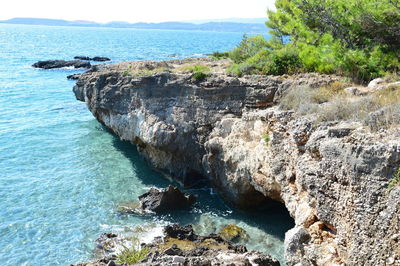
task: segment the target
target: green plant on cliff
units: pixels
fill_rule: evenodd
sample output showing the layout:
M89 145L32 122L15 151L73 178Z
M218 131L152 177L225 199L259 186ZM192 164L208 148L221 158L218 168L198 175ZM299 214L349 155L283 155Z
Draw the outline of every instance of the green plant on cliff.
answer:
M117 256L117 260L115 261L119 264L124 264L131 265L141 261L142 260L146 258L149 253L150 250L148 248L144 248L140 249L138 247L137 240L134 240L131 248L124 246L124 250L120 253Z
M266 133L262 135L262 138L264 142L264 144L268 146L270 141L270 135L267 133Z
M198 64L197 65L193 65L182 67L184 68L179 69L179 71L184 71L193 73L192 74L192 79L193 77L196 81L200 82L206 79L208 75L211 70L209 66Z
M251 73L268 74L275 74L307 72L335 73L348 76L359 81L367 81L390 72L400 72L400 0L276 0L276 11L268 11L268 25L272 37L267 41L261 36L245 37L237 48L230 52L230 57L237 66L231 69L240 70L240 65L246 65L246 69L251 69Z
M400 186L400 168L399 168L392 179L391 179L389 183L388 188L390 190L397 186Z

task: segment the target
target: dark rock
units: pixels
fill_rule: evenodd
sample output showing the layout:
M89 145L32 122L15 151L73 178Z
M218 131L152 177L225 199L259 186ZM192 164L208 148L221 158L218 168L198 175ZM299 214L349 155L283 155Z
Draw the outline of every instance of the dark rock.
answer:
M92 58L87 56L76 56L73 58L78 60L95 61L101 62L105 61L109 61L112 60L106 57L101 57L97 56Z
M170 237L175 238L181 240L186 240L193 241L197 240L198 236L195 234L193 229L191 225L183 226L181 226L177 224L172 224L174 225L169 225L164 228L164 233L166 237Z
M103 62L104 61L108 61L112 60L106 57L92 57L94 58L90 58L90 60L95 61Z
M47 61L41 61L34 63L36 64L31 65L36 68L50 69L67 67L82 68L90 68L91 66L90 62L86 62L81 60L68 60L70 61L62 60L45 60Z
M340 138L347 136L355 129L353 128L330 128L328 131L328 133L329 137L333 137Z
M193 250L191 250L186 253L188 254L186 255L195 257L198 256L202 256L205 252L209 250L209 248L204 246L198 246Z
M273 259L268 255L264 254L259 254L253 261L253 263L259 266L279 266L280 264L279 262Z
M81 60L90 60L90 57L84 56L75 56L74 59Z
M176 246L178 245L174 244L171 248L165 250L164 253L164 254L172 256L181 256L183 254L181 249Z
M243 245L232 245L234 246L230 246L230 249L235 251L237 253L243 253L247 252L247 248Z
M170 210L181 209L189 208L196 200L195 196L182 193L177 187L169 186L168 188L161 190L155 188L151 188L150 191L138 197L141 203L141 208L146 211L158 212L162 212Z
M78 80L81 74L71 74L73 75L69 75L68 74L67 79L72 80Z

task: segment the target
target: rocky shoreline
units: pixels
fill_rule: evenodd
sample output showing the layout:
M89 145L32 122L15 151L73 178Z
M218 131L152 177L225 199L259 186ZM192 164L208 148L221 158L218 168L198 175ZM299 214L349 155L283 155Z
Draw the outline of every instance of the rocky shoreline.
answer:
M141 260L134 264L136 265L196 265L200 266L215 265L233 265L242 266L251 265L280 266L279 262L268 255L257 251L247 251L246 247L241 245L235 245L214 234L206 236L200 236L195 234L191 225L183 226L175 224L166 226L163 230L163 236L157 238L149 244L142 243L137 249L146 251ZM104 233L96 241L97 245L95 253L102 254L102 258L96 259L90 262L77 264L76 266L99 266L128 265L120 262L117 255L121 252L121 246L127 250L132 249L132 240L126 238L112 233Z
M227 75L225 70L229 62L206 59L189 59L160 62L145 61L124 63L99 67L79 76L74 91L77 99L85 102L96 119L124 140L132 142L152 166L179 181L185 186L193 186L206 181L216 188L223 198L241 208L255 207L273 201L282 202L295 220L296 226L287 233L285 239L285 257L288 265L400 265L400 186L388 190L388 184L400 165L400 131L398 126L371 132L358 121L337 121L320 122L317 117L279 108L280 102L287 92L303 87L318 88L340 81L341 77L315 74L303 74L292 76L245 76L240 78ZM204 75L196 75L192 67L200 64L208 69ZM363 94L350 97L364 97L374 89L360 88Z

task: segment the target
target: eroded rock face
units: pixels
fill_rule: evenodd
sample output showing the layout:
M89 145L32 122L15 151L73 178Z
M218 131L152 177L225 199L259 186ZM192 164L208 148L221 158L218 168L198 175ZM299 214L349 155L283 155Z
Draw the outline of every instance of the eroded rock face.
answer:
M400 134L398 128L372 133L365 130L356 122L330 122L317 125L315 118L281 110L276 106L286 91L301 86L315 87L331 83L339 78L312 74L283 77L258 76L230 77L221 73L212 73L204 82L194 82L189 73L179 73L173 71L182 61L163 62L163 66L173 70L144 76L123 75L127 65L110 66L82 75L74 88L77 99L84 101L97 119L123 139L134 143L151 164L185 184L190 185L203 178L209 180L226 200L243 207L266 204L266 198L282 202L295 220L296 226L286 237L287 259L289 264L318 265L380 265L400 263L399 229L400 205L400 187L387 190L387 184L400 164ZM142 66L161 63L140 62L131 64ZM201 60L202 64L214 65L219 63Z

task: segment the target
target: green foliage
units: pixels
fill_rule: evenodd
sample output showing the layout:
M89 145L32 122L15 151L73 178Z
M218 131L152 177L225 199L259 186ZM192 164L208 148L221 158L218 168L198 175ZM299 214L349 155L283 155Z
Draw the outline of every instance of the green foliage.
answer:
M239 77L250 74L256 74L255 69L256 71L256 67L255 65L250 63L244 62L245 63L238 64L234 64L229 67L228 66L227 72Z
M289 45L281 49L275 50L268 55L266 63L262 70L265 74L276 75L281 75L287 73L291 74L292 73L299 72L302 68L302 64L297 50Z
M392 179L391 178L390 182L388 186L389 191L390 190L397 186L400 186L400 168L399 168Z
M195 65L184 67L183 71L187 71L193 73L192 76L196 81L200 82L206 79L208 75L208 74L211 70L208 66L197 64L199 65Z
M270 141L270 137L268 133L267 133L263 135L262 134L262 138L264 141L265 145L268 145Z
M213 52L211 56L213 59L217 60L222 59L229 58L229 52Z
M134 244L130 249L124 246L124 250L117 256L117 264L126 264L131 265L141 261L142 260L146 258L149 253L150 250L147 248L137 249Z
M206 73L202 72L195 72L194 74L193 72L192 79L193 77L196 81L200 82L206 79L207 75Z
M252 73L267 74L273 74L292 73L305 71L309 72L334 73L348 76L359 81L367 81L391 72L400 72L400 0L277 0L275 4L277 8L276 11L268 11L269 20L266 24L271 30L272 38L267 41L261 36L249 37L245 36L240 45L230 52L230 58L237 64L244 64L253 66ZM236 67L236 72L240 72L240 67Z
M245 61L247 59L255 55L267 46L268 44L264 37L260 35L249 37L246 35L244 35L242 40L238 47L229 52L229 57L236 63L241 63Z

